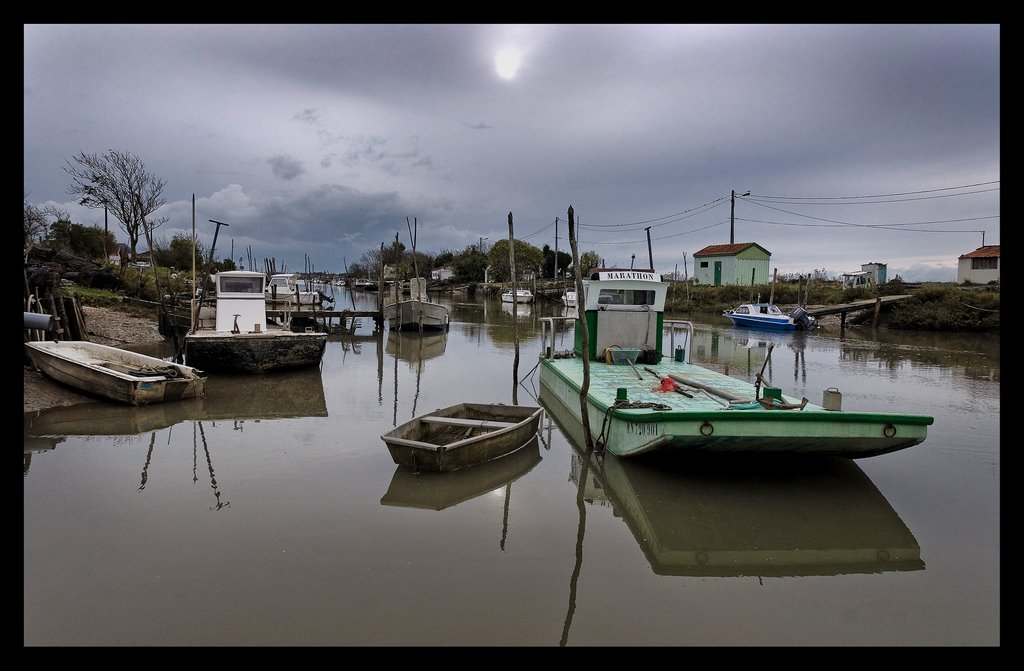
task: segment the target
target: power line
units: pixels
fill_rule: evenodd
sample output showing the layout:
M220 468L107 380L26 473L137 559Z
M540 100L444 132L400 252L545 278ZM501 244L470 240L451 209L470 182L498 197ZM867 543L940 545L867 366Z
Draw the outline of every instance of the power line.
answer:
M774 207L770 203L778 203L826 205L861 205L903 202L979 194L1000 190L994 188L955 193L948 192L1000 184L999 180L932 189L881 194L828 197L824 196L806 197L753 194L743 200L784 214L825 223L820 224L772 221L736 217L735 220L769 225L828 228L847 227L933 233L970 233L974 231L916 230L902 227L999 219L999 215L957 219L881 224L865 224L819 217ZM686 220L709 211L729 201L731 196L724 196L694 207L661 217L628 223L604 224L583 224L577 219L577 228L593 231L605 231L616 230L623 232L650 227L660 227ZM729 220L725 220L694 229L652 238L656 241L669 239L697 233L722 225ZM588 240L586 245L632 245L646 243L646 240L618 240L605 242ZM553 222L521 239L529 239L553 227ZM921 198L906 198L906 196L920 196L925 194L934 194ZM867 199L890 199L886 200L871 200Z
M777 196L758 194L753 194L750 198L766 198L795 201L814 200L847 200L873 198L891 198L903 196L915 195L972 188L980 186L985 186L1001 183L997 180L988 182L978 183L959 186L917 191L882 194L852 196L818 197ZM967 194L948 194L951 195L968 195L972 193L982 193L999 189L986 189L981 191L968 192ZM892 202L890 201L877 201L880 202Z

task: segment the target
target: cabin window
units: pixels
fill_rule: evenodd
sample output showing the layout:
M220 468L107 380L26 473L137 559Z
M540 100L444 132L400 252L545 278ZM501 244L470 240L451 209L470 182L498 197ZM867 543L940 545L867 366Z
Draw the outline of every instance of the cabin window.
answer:
M700 264L700 268L708 268L709 266L709 262L707 261L701 261Z
M989 270L994 270L998 268L998 257L983 257L981 258L972 258L972 270L980 270L984 269Z
M220 291L224 293L262 293L262 277L234 277L232 278L222 278L220 282Z
M654 304L655 296L655 290L613 289L606 289L602 288L598 297L598 304L603 305L641 306Z

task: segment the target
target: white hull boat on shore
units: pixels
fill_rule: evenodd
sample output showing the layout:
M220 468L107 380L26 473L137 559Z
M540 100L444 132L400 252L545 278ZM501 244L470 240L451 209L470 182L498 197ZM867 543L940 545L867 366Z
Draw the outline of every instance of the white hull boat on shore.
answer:
M86 394L136 406L204 396L206 374L195 368L130 351L87 341L32 341L24 344L36 368L52 379Z

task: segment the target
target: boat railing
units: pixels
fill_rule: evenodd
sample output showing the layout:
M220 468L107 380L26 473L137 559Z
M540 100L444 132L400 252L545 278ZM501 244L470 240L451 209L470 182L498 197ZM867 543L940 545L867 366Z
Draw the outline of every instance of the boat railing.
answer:
M685 331L685 342L682 344L685 363L690 363L691 359L692 349L691 344L693 340L694 328L692 322L681 320L664 320L663 324L665 329L670 332L669 356L673 356L675 351L675 337L676 331Z
M541 325L542 353L542 357L546 359L551 359L555 357L554 346L554 338L556 322L565 322L574 321L578 318L574 316L554 316L550 317L544 317L540 319ZM550 332L552 345L548 347L548 336Z

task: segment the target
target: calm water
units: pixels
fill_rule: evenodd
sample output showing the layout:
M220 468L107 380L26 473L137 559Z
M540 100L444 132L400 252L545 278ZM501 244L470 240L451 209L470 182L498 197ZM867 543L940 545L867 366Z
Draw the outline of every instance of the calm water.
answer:
M926 442L898 453L857 461L623 460L586 453L549 415L542 438L514 458L450 474L412 474L396 467L379 436L396 423L461 400L537 405L540 316L562 313L556 304L529 305L514 323L509 305L453 300L451 333L426 339L373 336L369 322L352 337L332 336L320 370L281 376L211 377L206 400L133 410L98 402L27 416L24 459L24 641L26 645L693 646L733 645L798 646L993 646L1000 641L1000 365L998 337L820 332L763 336L714 317L696 321L693 361L749 379L763 367L768 344L774 345L766 371L774 387L821 404L824 389L839 388L843 409L907 411L936 417ZM364 297L340 302L370 308Z

